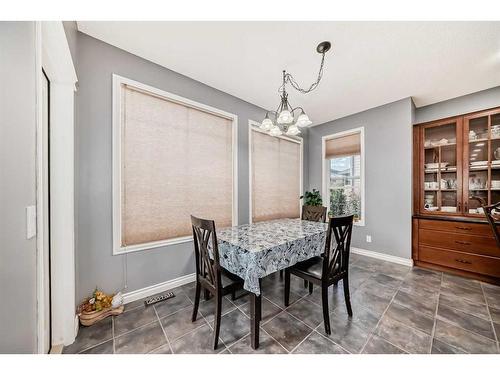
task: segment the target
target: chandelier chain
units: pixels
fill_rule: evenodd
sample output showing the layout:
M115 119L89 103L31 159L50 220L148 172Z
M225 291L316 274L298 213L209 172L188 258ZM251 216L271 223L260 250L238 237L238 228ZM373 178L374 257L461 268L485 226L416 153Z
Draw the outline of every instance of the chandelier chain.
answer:
M306 94L312 91L317 88L322 78L323 74L324 63L325 57L325 53L322 53L322 57L318 74L316 81L310 85L310 87L306 89L301 88L300 86L293 77L290 73L286 73L283 85L280 89L284 89L285 84L288 82L295 89L299 92L303 94Z

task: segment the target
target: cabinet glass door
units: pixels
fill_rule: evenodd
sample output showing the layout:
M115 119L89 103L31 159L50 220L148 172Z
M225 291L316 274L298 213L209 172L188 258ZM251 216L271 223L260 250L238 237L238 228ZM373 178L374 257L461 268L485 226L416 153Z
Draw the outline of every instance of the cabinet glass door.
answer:
M491 112L465 118L465 131L468 132L468 141L469 147L466 149L468 153L468 168L464 175L464 182L467 188L464 192L464 198L466 198L466 214L473 216L484 217L484 213L481 206L494 204L500 201L500 111L496 110Z
M467 214L481 214L480 207L482 203L486 204L488 202L489 176L490 172L489 165L489 151L490 137L488 124L489 120L488 116L484 116L466 120L466 128L468 140L468 147L466 147L468 155L468 178L465 184L468 188L467 207Z
M491 163L490 186L490 195L489 204L494 204L500 202L500 113L490 115L490 133L491 137L490 156ZM499 215L500 212L492 212L495 214Z
M426 213L438 213L455 214L460 213L461 209L460 204L461 197L459 194L460 182L457 168L460 164L460 159L457 154L457 133L458 135L457 123L455 121L436 125L431 125L423 128L423 161L424 165L423 176L423 190L422 211Z

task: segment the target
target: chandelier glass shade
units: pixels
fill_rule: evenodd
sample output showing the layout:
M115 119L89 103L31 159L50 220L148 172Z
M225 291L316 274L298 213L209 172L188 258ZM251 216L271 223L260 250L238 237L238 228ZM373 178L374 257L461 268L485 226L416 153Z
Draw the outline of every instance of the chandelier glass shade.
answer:
M306 94L317 88L322 78L325 54L331 47L331 43L326 41L319 44L316 49L322 56L320 68L316 81L307 89L302 89L296 82L292 75L283 70L283 82L278 91L280 95L280 103L276 111L268 111L265 117L260 125L260 129L268 133L273 136L279 136L283 134L295 136L301 133L300 128L304 128L313 123L305 112L302 107L292 107L288 100L288 94L286 91L286 84L288 83L299 92Z

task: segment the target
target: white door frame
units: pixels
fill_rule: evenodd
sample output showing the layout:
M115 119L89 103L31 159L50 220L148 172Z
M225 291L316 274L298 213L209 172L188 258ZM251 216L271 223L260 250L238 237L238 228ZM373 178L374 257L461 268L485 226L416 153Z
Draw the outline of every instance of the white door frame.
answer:
M43 183L43 174L47 160L43 160L42 114L41 86L42 84L42 67L50 80L50 183L51 197L50 201L51 301L51 321L52 345L70 345L75 340L75 260L74 229L74 94L77 78L62 22L56 21L46 22L36 22L37 90L37 217L37 286L37 349L39 353L47 352L44 347L45 335L43 327L45 310L44 302L44 274L43 259L48 249L44 249L44 226L43 197L49 187Z

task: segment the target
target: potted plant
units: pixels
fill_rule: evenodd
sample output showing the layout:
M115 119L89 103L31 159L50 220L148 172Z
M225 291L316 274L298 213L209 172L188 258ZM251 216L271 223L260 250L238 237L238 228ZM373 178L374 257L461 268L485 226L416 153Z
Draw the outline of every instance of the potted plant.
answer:
M319 191L315 189L313 189L311 193L311 191L306 191L304 195L300 197L300 199L304 199L304 205L307 206L322 206L322 199L321 195Z

